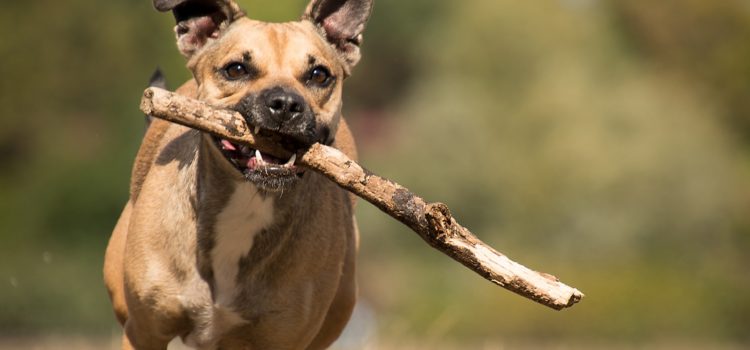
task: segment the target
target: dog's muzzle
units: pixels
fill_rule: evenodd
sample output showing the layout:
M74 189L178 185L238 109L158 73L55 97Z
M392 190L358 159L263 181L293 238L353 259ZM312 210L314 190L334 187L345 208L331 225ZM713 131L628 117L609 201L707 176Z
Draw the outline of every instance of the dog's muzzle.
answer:
M256 94L246 96L234 109L242 114L250 127L256 134L273 139L289 150L295 150L308 147L317 141L327 143L330 136L330 129L318 127L314 113L303 97L291 90L280 87L275 87ZM296 155L289 159L279 159L247 146L235 144L226 140L214 138L215 143L225 157L248 181L252 182L261 189L273 192L283 191L292 187L298 180L304 176L304 169L295 165Z
M249 125L277 134L293 148L300 148L307 147L317 142L325 142L330 135L326 128L318 125L313 110L301 95L290 89L282 87L274 87L260 92L260 93L247 96L234 108L244 116Z

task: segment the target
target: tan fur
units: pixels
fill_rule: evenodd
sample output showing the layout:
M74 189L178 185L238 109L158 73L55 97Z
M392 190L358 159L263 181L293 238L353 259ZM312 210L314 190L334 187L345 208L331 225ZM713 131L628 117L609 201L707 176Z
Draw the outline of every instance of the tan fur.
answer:
M356 224L353 214L354 197L310 170L293 191L280 196L259 194L274 207L272 223L266 222L252 233L252 249L238 261L241 278L229 300L217 301L212 280L214 273L211 262L216 237L212 236L222 212L226 211L233 193L246 181L220 154L208 137L196 131L156 119L148 129L134 163L129 200L113 231L105 256L104 277L118 321L124 326L123 349L164 349L171 340L178 336L204 349L325 349L338 337L350 317L356 299L355 257L358 246ZM333 47L326 44L318 29L308 21L272 25L239 17L219 39L208 43L191 58L188 65L195 77L176 91L181 94L202 99L218 106L231 107L246 95L273 86L284 85L301 92L314 110L318 122L331 126L336 133L334 146L356 160L354 140L346 124L341 118L341 81L330 94L308 90L295 78L304 68L309 54L313 54L343 79L349 67L340 61ZM227 84L216 77L215 69L251 49L254 63L263 69L262 76L251 84ZM246 216L252 220L257 209L254 204Z

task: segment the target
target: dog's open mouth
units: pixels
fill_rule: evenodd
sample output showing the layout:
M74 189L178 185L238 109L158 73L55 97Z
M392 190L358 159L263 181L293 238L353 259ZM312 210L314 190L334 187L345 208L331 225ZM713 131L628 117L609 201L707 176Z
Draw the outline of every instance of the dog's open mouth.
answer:
M304 169L295 165L296 159L296 154L286 161L261 152L246 145L239 145L223 139L213 137L214 141L218 148L224 156L248 181L252 182L261 189L268 191L282 191L289 188L297 182L304 174Z

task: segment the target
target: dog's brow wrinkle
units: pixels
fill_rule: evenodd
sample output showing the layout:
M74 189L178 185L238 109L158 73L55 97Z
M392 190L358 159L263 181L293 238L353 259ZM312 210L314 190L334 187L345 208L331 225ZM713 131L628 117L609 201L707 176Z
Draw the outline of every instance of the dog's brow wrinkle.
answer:
M276 60L276 64L280 67L284 65L284 57L283 53L285 48L281 43L287 41L279 37L283 34L279 33L275 28L269 32L268 40L274 49Z

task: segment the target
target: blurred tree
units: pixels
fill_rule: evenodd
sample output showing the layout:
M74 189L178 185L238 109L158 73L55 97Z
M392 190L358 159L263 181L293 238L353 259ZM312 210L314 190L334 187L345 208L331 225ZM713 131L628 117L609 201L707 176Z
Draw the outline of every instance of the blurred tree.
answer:
M401 100L412 83L416 73L422 69L428 59L425 52L419 49L419 42L430 35L431 24L445 19L444 9L448 3L443 1L421 0L402 1L396 0L377 0L375 7L376 15L372 17L365 34L362 65L357 69L352 83L347 85L347 103L356 106L360 109L371 109L380 110Z
M750 6L747 1L739 0L710 1L700 0L669 0L663 1L635 0L614 0L612 4L613 12L621 25L625 36L642 55L657 68L695 81L701 92L718 101L724 107L721 111L733 131L746 142L750 142L750 102L747 95L750 90L750 19Z

